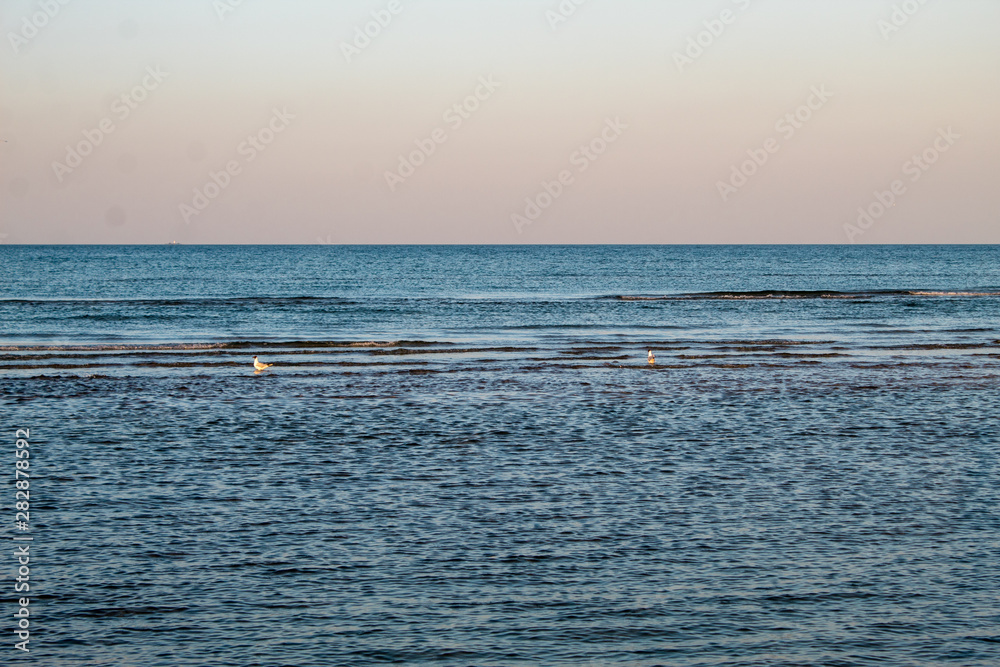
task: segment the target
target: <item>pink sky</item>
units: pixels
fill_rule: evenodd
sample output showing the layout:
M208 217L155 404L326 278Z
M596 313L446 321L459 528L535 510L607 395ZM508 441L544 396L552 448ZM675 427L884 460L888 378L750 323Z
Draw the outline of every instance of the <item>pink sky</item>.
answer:
M5 38L0 58L0 243L573 243L999 243L1000 213L995 186L1000 169L1000 4L993 1L753 0L681 1L537 0L346 2L246 0L228 10L230 0L161 2L9 0L0 7Z

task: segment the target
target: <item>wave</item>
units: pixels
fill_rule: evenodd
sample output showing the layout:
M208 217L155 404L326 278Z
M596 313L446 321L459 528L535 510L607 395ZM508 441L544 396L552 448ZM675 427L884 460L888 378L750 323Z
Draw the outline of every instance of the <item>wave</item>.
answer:
M51 305L114 305L119 304L127 306L210 306L214 307L228 305L261 305L276 306L309 303L340 305L359 305L358 300L338 297L295 296L275 297L180 297L149 299L107 298L102 299L65 297L53 298L0 298L0 304L9 304L34 306Z
M142 361L135 361L130 363L114 362L66 363L51 363L45 364L23 363L8 365L0 364L0 370L48 369L65 370L73 370L93 368L242 368L248 367L248 363L234 361L228 362L188 361L164 362ZM427 365L427 361L412 361L405 364L392 364L388 362L352 362L340 361L336 362L316 361L301 362L289 361L283 361L278 365L282 368L307 367L364 367L397 366L404 365L408 366Z
M299 306L330 307L371 307L379 305L420 302L441 304L468 303L480 306L491 304L531 303L535 305L564 302L527 295L507 298L457 297L450 294L430 297L411 297L374 300L338 297L295 296L279 297L211 297L143 299L113 298L102 299L61 297L57 298L0 298L0 306L37 308L66 307L72 309L92 307L102 310L94 313L86 312L69 316L64 315L62 319L117 320L122 318L121 310L140 309L130 317L142 318L157 309L200 308L215 310L226 308L272 310ZM775 289L771 290L742 290L661 294L617 294L581 297L585 300L607 300L647 302L668 301L725 300L799 300L822 299L852 300L902 298L981 298L1000 297L1000 292L993 289L953 289L949 290L913 289L860 290L856 291ZM543 329L550 328L579 329L596 328L596 325L539 325L535 324L509 328Z
M974 297L979 297L1000 296L1000 292L984 291L914 291L910 293L913 296L951 296Z
M877 346L872 346L871 349L878 350L966 350L987 348L991 348L1000 345L1000 341L994 341L992 342L958 343L916 343L899 345Z
M343 348L391 348L405 345L410 347L451 345L453 343L434 341L401 340L397 341L238 341L211 343L186 342L182 343L119 344L41 345L0 345L0 352L138 352L267 349L283 350L290 349Z
M406 347L395 347L394 349L376 350L371 354L378 355L396 355L400 356L422 354L461 354L485 352L494 352L507 353L516 352L535 351L539 348L533 347L524 347L501 346L497 347L474 347L464 348L446 347L431 349L413 349Z
M819 290L756 290L754 291L730 291L681 293L669 295L609 295L598 298L626 301L664 301L687 300L721 300L836 299L865 299L895 297L1000 297L1000 291L942 290L876 290L854 291Z

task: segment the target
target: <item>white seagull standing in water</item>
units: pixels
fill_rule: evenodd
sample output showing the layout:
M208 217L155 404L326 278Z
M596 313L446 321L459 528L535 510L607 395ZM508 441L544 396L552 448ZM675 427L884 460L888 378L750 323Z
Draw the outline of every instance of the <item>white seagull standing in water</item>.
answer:
M647 359L649 364L655 364L655 358L653 353L650 349L648 352Z
M256 369L256 373L262 371L274 365L272 364L265 364L259 361L257 356L253 356L254 364L254 368Z

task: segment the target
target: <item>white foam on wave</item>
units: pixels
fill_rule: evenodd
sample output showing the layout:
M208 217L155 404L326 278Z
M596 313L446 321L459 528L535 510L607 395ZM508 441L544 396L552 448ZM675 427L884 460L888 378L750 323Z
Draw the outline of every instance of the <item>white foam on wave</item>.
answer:
M1000 292L988 292L966 291L915 291L910 293L915 296L950 296L973 297L981 297L1000 296Z

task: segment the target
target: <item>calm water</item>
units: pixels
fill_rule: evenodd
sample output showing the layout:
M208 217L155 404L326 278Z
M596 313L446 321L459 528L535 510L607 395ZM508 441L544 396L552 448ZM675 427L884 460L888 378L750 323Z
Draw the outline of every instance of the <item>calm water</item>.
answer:
M30 427L32 436L32 653L14 659L38 665L719 665L1000 665L1000 469L1000 247L0 247L0 415L11 444L14 429ZM252 355L276 366L255 375Z

